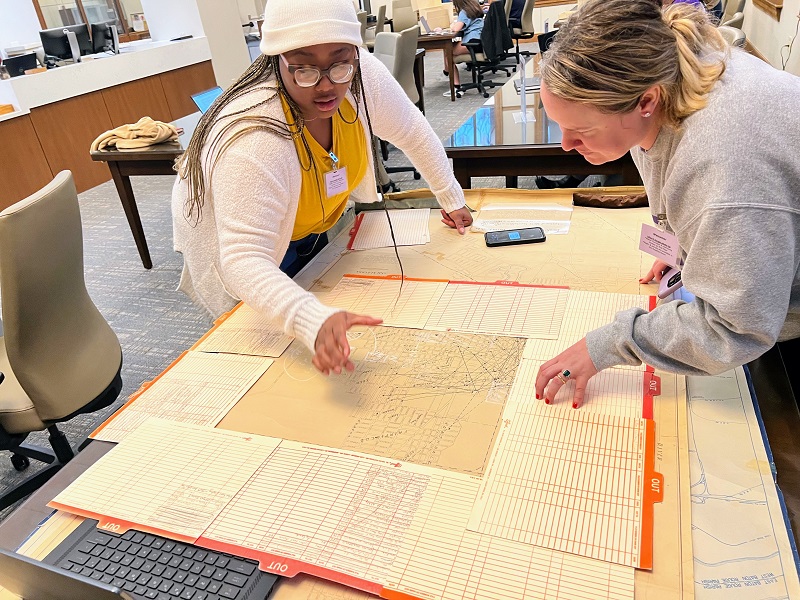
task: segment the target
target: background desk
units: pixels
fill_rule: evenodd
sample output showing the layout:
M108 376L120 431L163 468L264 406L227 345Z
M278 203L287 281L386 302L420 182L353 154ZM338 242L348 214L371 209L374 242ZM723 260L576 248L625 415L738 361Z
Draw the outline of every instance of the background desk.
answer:
M521 98L514 86L515 75L503 84L501 88L451 135L443 141L447 156L453 160L454 175L464 189L471 187L471 177L505 175L507 187L517 187L517 177L523 175L569 175L584 176L596 174L621 174L623 185L637 185L641 183L637 170L629 153L617 160L600 165L591 165L577 150L566 151L561 148L562 135L559 125L549 118L541 104L538 92L527 92L526 99L527 122L521 122L522 109ZM529 64L527 68L530 75L533 66Z

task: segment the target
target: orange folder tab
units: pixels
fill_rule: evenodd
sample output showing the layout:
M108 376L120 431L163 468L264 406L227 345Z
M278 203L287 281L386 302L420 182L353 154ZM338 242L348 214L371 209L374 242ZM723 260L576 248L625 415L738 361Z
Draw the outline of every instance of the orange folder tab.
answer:
M655 422L647 419L646 426L646 437L645 462L643 472L642 514L640 536L640 552L638 568L645 569L652 569L653 565L654 523L654 504L663 502L663 495L664 479L662 474L655 471L655 445L656 441L655 430Z

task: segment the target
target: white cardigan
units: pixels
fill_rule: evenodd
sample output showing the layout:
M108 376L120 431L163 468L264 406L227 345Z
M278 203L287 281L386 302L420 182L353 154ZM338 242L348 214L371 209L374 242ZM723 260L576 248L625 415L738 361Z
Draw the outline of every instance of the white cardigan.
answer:
M209 178L208 143L204 152L206 190L201 221L194 226L184 218L188 187L187 180L176 179L172 196L174 249L184 255L184 265L179 288L215 317L232 308L240 299L296 337L313 351L318 331L325 320L340 310L324 305L278 269L290 242L300 194L301 168L294 142L269 131L253 131L239 138L224 153ZM463 191L455 179L441 143L425 118L380 61L361 48L360 60L369 113L375 135L390 142L403 151L427 181L441 206L449 213L465 204ZM378 202L371 151L367 174L350 197L361 202ZM248 107L275 94L260 87L227 105L222 115ZM276 98L247 112L286 121L281 104ZM359 115L365 134L369 136L364 109L361 105ZM213 140L220 125L215 125L208 138ZM352 96L348 93L347 100L354 104Z

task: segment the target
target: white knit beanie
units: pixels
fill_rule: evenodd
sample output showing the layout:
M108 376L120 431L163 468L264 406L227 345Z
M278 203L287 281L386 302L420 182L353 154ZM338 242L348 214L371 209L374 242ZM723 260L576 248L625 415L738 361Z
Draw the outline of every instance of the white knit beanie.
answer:
M352 0L268 0L265 11L260 48L262 53L272 56L300 48L325 43L345 43L357 46L362 45L361 28Z

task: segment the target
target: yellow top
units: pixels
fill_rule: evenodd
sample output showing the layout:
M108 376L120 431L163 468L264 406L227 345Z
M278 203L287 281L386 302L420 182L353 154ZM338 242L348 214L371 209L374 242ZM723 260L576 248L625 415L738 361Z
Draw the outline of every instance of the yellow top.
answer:
M336 114L332 118L333 131L331 152L338 158L338 168L347 170L347 189L330 197L327 196L325 174L333 170L333 160L328 152L306 130L303 134L311 151L316 167L307 170L308 160L302 139L298 138L294 139L301 165L301 192L291 240L296 241L314 233L322 233L332 228L344 211L349 195L365 175L368 165L368 148L363 128L356 116L356 111L349 101L344 100ZM283 95L280 96L288 123L293 124L291 113Z

